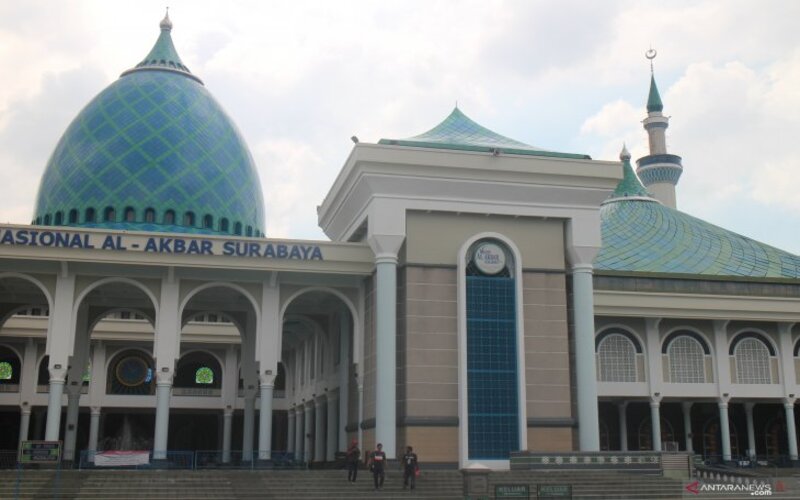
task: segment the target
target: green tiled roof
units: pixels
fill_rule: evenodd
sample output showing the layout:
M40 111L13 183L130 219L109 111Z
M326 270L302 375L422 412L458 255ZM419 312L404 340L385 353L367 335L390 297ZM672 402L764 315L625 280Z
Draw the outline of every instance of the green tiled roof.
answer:
M651 75L651 80L649 93L647 105L647 112L659 112L663 110L663 104L661 100L659 92L653 75Z
M260 181L247 145L233 122L201 82L184 67L176 53L170 37L171 23L165 17L158 40L146 60L124 74L93 99L74 119L58 142L41 179L34 217L35 224L112 228L129 230L221 234L262 235L264 228L264 207Z
M380 139L379 144L397 145L413 147L501 153L510 154L557 157L581 159L590 159L589 155L554 152L540 149L498 134L476 123L459 110L455 108L447 118L434 128L422 134L406 139Z
M639 199L619 199L607 202L601 207L602 229L602 248L595 260L595 269L599 271L704 275L709 276L800 279L800 257L737 234L658 203Z

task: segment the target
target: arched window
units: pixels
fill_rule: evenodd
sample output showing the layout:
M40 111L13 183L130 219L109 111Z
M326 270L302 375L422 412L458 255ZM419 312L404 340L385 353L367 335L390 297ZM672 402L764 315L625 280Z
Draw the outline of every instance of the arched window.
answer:
M63 223L63 212L59 211L57 211L55 215L54 224L57 225L62 225Z
M222 218L220 221L220 225L219 230L226 233L229 231L229 222L227 218Z
M251 237L253 233L253 231L252 227L248 225L246 228L246 236Z
M128 222L135 222L136 220L136 216L134 208L130 207L126 207L124 214L125 221Z
M49 226L51 223L51 218L50 214L46 214L44 217L44 224L45 226Z
M94 208L89 207L85 211L85 215L84 222L90 223L94 223L96 220L96 216Z
M116 222L116 216L115 211L113 207L107 207L104 209L103 220L106 222Z
M183 225L186 226L194 226L195 224L195 216L193 212L189 211L190 212L185 212L183 220Z
M195 373L195 383L207 385L208 384L213 384L214 380L214 373L212 369L206 366L204 366L197 369Z
M469 403L467 410L468 455L470 459L492 459L507 460L511 451L519 450L520 428L526 422L520 422L520 405L518 387L520 370L517 347L517 284L514 271L515 265L512 252L500 241L492 239L481 239L470 246L465 255L465 285L467 399Z
M631 340L625 335L618 333L611 333L603 337L600 341L597 348L600 381L609 382L637 382L636 356L636 348Z
M667 352L669 360L670 378L670 382L681 383L706 383L705 362L705 354L703 346L696 339L689 335L679 335L669 342L667 348Z
M68 221L70 224L74 224L78 222L78 211L75 209L69 210Z
M147 208L144 213L144 221L147 223L154 223L155 221L155 210L152 208Z
M768 384L772 383L770 356L770 350L763 340L754 336L747 336L736 342L734 349L734 355L736 363L736 379L738 383L757 384Z
M164 217L164 224L171 225L175 224L175 213L174 211L170 209L165 212Z
M35 221L35 225L41 225L41 217L36 217Z
M236 222L234 226L234 234L237 235L242 235L242 226L241 222Z
M155 385L154 380L154 364L152 359L149 355L137 350L126 350L116 355L109 365L107 377L107 394L132 395L150 395L154 394Z
M213 216L210 214L206 214L203 219L203 228L208 229L212 229L213 227Z

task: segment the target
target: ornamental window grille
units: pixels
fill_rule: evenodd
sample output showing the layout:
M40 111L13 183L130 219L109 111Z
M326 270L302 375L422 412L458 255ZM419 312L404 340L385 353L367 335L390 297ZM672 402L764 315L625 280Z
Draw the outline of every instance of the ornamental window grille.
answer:
M127 207L124 214L124 218L126 222L135 222L136 218L135 209L131 207Z
M227 233L229 230L229 222L227 218L222 218L220 221L220 231L223 232Z
M154 223L155 221L155 210L152 208L147 208L144 213L144 221L147 223Z
M74 224L78 222L78 211L75 209L71 209L68 216L68 220L70 224Z
M54 223L56 225L62 225L63 223L63 212L59 211L58 210L55 214L55 218Z
M246 236L251 237L253 234L253 229L252 227L248 225L246 228Z
M45 226L49 226L51 223L51 218L50 214L46 214L44 217L44 224Z
M705 370L705 357L703 348L697 340L687 335L681 335L674 339L669 345L667 351L669 359L670 377L670 382L683 383L706 383Z
M636 367L636 349L631 340L622 334L608 334L600 343L598 347L598 354L600 369L600 381L609 382L637 382Z
M96 216L95 209L90 207L85 210L85 222L90 223L92 223L96 221Z
M737 383L760 384L768 384L772 383L770 360L770 355L768 347L758 338L749 337L742 340L736 345L734 353L736 364Z
M206 229L212 229L213 227L213 216L209 214L206 214L203 219L203 227Z
M167 210L164 215L164 224L170 225L175 224L175 212L172 210Z
M242 235L242 226L241 222L236 222L234 226L234 234L237 235Z
M192 212L187 212L184 214L183 225L186 226L194 226L195 224L195 214Z
M212 369L208 367L204 366L197 369L195 373L195 384L213 384L214 380L214 373Z

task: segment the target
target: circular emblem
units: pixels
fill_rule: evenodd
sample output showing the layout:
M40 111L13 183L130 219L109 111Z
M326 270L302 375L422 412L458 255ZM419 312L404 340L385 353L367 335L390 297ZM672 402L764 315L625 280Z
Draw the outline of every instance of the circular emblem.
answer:
M493 243L483 243L476 248L474 256L474 262L478 269L483 273L489 275L494 275L499 273L505 268L506 262L506 255L502 248Z
M129 356L120 361L117 365L116 369L116 373L118 381L125 386L132 387L140 385L146 381L148 369L146 362L140 358L135 356Z

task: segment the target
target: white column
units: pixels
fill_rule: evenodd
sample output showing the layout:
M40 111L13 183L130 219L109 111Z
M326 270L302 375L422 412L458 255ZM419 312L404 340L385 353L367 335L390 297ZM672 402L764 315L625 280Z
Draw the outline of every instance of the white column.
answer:
M309 402L304 405L304 423L305 425L303 439L303 454L304 458L307 462L311 462L313 460L313 456L311 446L311 441L313 430L313 423L315 417L314 412L313 402Z
M62 263L62 268L57 277L54 303L50 311L46 352L49 356L49 364L48 368L50 377L48 405L45 434L45 440L52 441L59 440L62 405L62 399L68 364L68 359L74 348L74 318L73 313L75 289L75 275L69 273L66 263Z
M76 459L75 455L76 447L77 428L80 404L80 385L78 385L76 390L75 386L68 388L67 393L68 400L65 427L64 448L62 458L66 461L71 461Z
M364 408L363 397L364 387L363 382L363 375L359 375L357 380L358 396L358 414L357 429L358 441L359 445L363 447L363 430L362 425L364 418Z
M322 462L325 460L326 430L325 426L326 420L325 416L326 410L323 398L319 397L314 400L315 412L314 441L314 462Z
M346 428L348 424L348 408L350 379L349 375L351 363L350 348L350 325L347 310L343 310L340 314L340 347L339 386L338 427L337 431L338 435L338 443L340 447L336 451L345 451L348 444Z
M255 417L255 396L245 396L244 403L243 426L243 441L242 445L243 461L253 461L253 444Z
M306 461L305 448L305 407L302 403L295 408L296 419L294 440L295 440L294 450L296 459L302 461Z
M233 414L233 410L230 406L224 409L223 418L223 440L222 463L229 463L231 460L232 427Z
M620 446L620 451L628 451L627 417L627 408L628 402L627 401L618 403L617 407L618 407Z
M650 404L651 414L653 451L662 451L661 435L660 412L660 399L651 399Z
M153 459L158 460L167 458L168 435L170 399L172 384L172 375L171 371L157 372L156 393L156 413L154 439Z
M683 402L682 405L683 417L685 436L685 448L688 453L693 453L693 446L691 416L691 409L694 403L690 402Z
M54 364L49 369L50 376L48 406L45 433L45 440L50 441L55 441L59 440L60 431L61 409L61 402L64 389L67 368L60 364Z
M101 407L91 407L90 419L90 423L89 438L87 446L88 451L93 452L97 451L99 435L99 428L101 413Z
M722 399L718 402L720 423L720 427L723 461L728 462L732 460L728 411L728 399Z
M397 256L384 255L376 258L376 364L379 368L376 372L376 385L375 389L376 413L375 436L376 442L382 442L385 453L390 457L396 457L396 340L397 262Z
M153 459L158 460L167 458L169 418L171 390L174 376L175 361L179 355L181 321L180 315L180 281L175 277L173 268L168 268L167 275L161 279L161 292L155 328L154 348L156 367L156 410L153 451Z
M326 434L327 439L326 446L325 460L332 463L335 459L335 454L337 450L337 441L338 439L337 424L339 416L338 409L338 393L327 393L326 416L327 427Z
M573 266L573 306L575 337L575 357L579 435L579 446L581 451L599 451L599 420L597 396L594 323L592 269L591 264L579 264Z
M756 447L754 427L753 414L754 403L746 402L744 406L746 416L746 420L748 443L747 456L753 458L756 454Z
M798 460L798 449L795 418L794 409L795 400L792 398L788 398L784 400L784 405L786 417L788 446L790 458L793 462Z
M272 374L272 370L267 374L260 376L260 397L259 420L259 460L270 460L271 456L272 424L273 395L275 375Z
M31 411L30 406L26 405L21 408L20 417L19 443L18 447L21 447L21 442L28 440L30 421Z
M294 452L295 448L295 410L289 408L287 422L288 420L287 439L287 452L290 453Z

